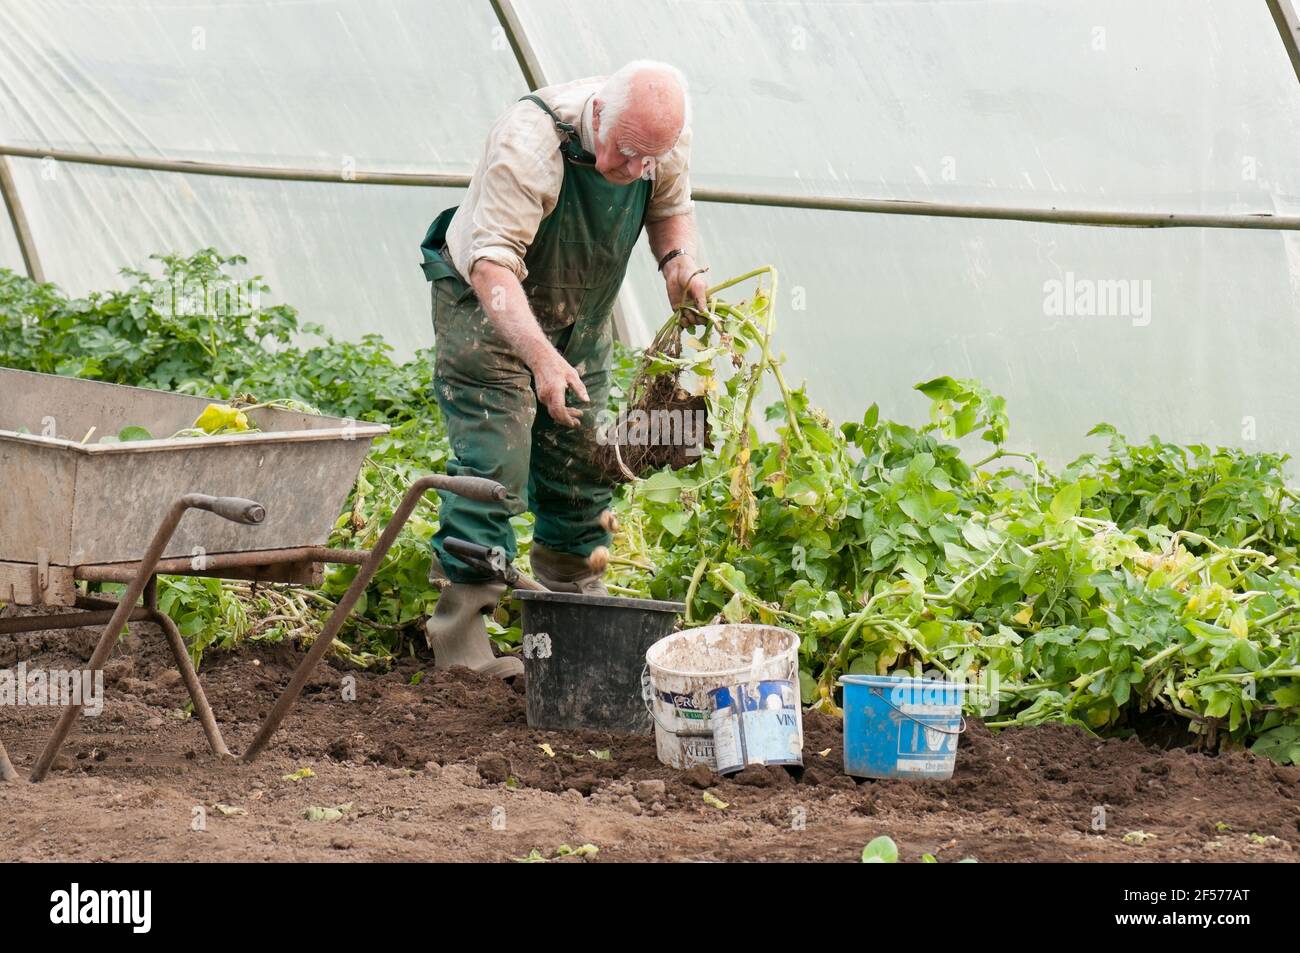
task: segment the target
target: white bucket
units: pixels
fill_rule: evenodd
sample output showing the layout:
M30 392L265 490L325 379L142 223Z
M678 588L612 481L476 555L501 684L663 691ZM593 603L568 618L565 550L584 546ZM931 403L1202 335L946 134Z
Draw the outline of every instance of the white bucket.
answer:
M655 724L657 755L661 763L684 770L700 763L717 771L713 732L714 690L758 681L789 680L797 687L799 637L791 631L773 626L749 624L722 624L686 630L664 638L650 648L646 656L649 679L647 694ZM801 718L797 742L802 743Z

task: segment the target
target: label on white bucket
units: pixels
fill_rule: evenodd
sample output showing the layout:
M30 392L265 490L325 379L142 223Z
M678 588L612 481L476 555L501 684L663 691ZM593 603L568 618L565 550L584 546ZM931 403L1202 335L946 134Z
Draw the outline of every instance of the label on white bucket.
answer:
M714 771L716 764L715 743L713 737L697 736L685 736L680 738L680 747L684 769L703 764Z
M730 773L751 765L801 765L803 748L798 684L790 680L766 680L716 689L711 693L714 707L712 722L718 773Z
M712 703L704 699L702 704L699 694L689 694L666 692L660 692L659 697L669 708L676 717L690 721L708 722L713 710Z

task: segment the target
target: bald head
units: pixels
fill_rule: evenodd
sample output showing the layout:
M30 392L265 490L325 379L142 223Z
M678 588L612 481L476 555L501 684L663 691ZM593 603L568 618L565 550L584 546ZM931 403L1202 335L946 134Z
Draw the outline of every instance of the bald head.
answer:
M596 95L593 121L596 128L598 169L612 181L633 181L643 173L634 167L640 159L654 159L670 153L688 122L690 110L685 78L678 69L668 64L646 60L630 62L611 76Z

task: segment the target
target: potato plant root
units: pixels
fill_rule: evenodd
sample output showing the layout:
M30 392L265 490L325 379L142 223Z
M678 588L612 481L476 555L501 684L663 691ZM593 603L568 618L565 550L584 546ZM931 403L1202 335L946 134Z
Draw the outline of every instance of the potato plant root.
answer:
M384 675L320 668L263 758L251 766L218 763L209 753L196 720L183 718L184 690L152 626L134 626L106 668L106 702L101 716L79 720L48 781L0 785L0 860L512 860L536 851L549 859L560 845L596 844L595 862L669 860L806 860L855 862L866 842L883 833L896 839L904 862L932 853L940 860L1294 860L1300 845L1300 772L1242 752L1215 756L1149 747L1137 738L1102 740L1064 725L992 731L974 721L961 743L955 777L946 782L858 782L841 773L840 723L829 715L806 715L806 766L801 772L756 767L730 779L668 769L655 759L653 738L534 731L525 724L523 689L463 671L435 672L427 659L409 658ZM248 646L237 653L210 653L201 673L231 748L241 750L302 654L295 648ZM96 632L86 629L15 637L0 643L0 667L72 667L85 661ZM28 772L56 717L53 708L7 707L0 712L0 731L20 772ZM308 821L307 808L352 805L338 820ZM284 779L305 766L315 775L296 782ZM704 801L706 790L729 806L722 811ZM1152 837L1126 844L1125 835L1138 830ZM343 689L355 678L355 701Z
M611 484L630 483L629 474L641 477L665 466L678 471L697 461L703 451L711 448L706 399L701 396L693 396L680 387L677 376L666 374L648 379L645 391L625 416L610 428L607 441L598 445L594 461ZM692 422L698 419L705 421L702 434L691 429L685 434L690 440L683 439L670 429L679 421ZM652 426L660 441L648 443L637 437L638 420L647 430Z

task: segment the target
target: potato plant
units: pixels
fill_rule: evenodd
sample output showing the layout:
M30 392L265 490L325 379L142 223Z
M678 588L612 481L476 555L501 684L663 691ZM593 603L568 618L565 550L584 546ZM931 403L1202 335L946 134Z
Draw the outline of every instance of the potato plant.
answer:
M690 622L763 620L798 631L805 702L836 711L836 677L845 672L932 671L996 684L994 726L1068 720L1096 731L1129 729L1144 711L1174 712L1209 747L1247 745L1280 761L1300 763L1300 529L1282 455L1127 439L1104 424L1091 433L1106 444L1053 473L1036 455L1008 450L1009 416L1003 400L976 381L942 377L916 385L931 411L928 424L911 426L882 419L875 405L838 427L816 408L805 388L789 386L773 350L776 273L763 268L714 288L709 312L673 315L679 346L641 362L622 352L615 374L623 389L647 375L672 375L708 403L712 448L683 470L661 470L620 489L614 591L685 601ZM431 394L432 352L398 364L379 336L336 342L284 305L253 308L248 314L175 313L158 305L162 285L226 280L243 262L206 249L190 257L159 257L161 275L128 270L126 288L75 299L0 269L0 364L232 399L301 401L328 413L389 423L393 433L377 443L336 526L331 545L363 547L381 530L411 478L443 468L449 451ZM181 625L195 655L245 639L311 638L356 567L333 566L320 592L192 579L165 579L160 598ZM373 582L336 648L356 664L378 664L411 648L438 595L427 579L429 538L437 527L436 499L424 502ZM518 640L518 629L503 609L494 628L503 646ZM779 398L758 422L765 382ZM530 522L520 517L515 524L526 552ZM980 455L962 449L973 442L988 445Z
M1053 474L1034 456L1005 449L1009 425L1004 401L976 382L943 377L916 386L930 402L930 422L920 428L883 420L873 404L859 421L833 426L800 389L789 390L770 351L771 289L736 307L718 305L708 333L676 362L697 377L721 426L719 449L687 470L658 473L630 489L623 503L624 551L620 584L626 591L686 601L690 620L764 621L801 633L804 701L835 711L838 675L923 670L996 684L994 726L1068 720L1094 730L1124 728L1143 710L1164 709L1185 718L1206 746L1245 744L1281 760L1300 763L1300 581L1294 571L1300 527L1280 455L1171 445L1155 439L1135 446L1105 424L1092 431L1110 444ZM748 417L760 373L771 373L783 399L767 412L775 436L761 440ZM991 451L969 464L954 440L977 433ZM718 364L739 370L718 386L710 368Z

